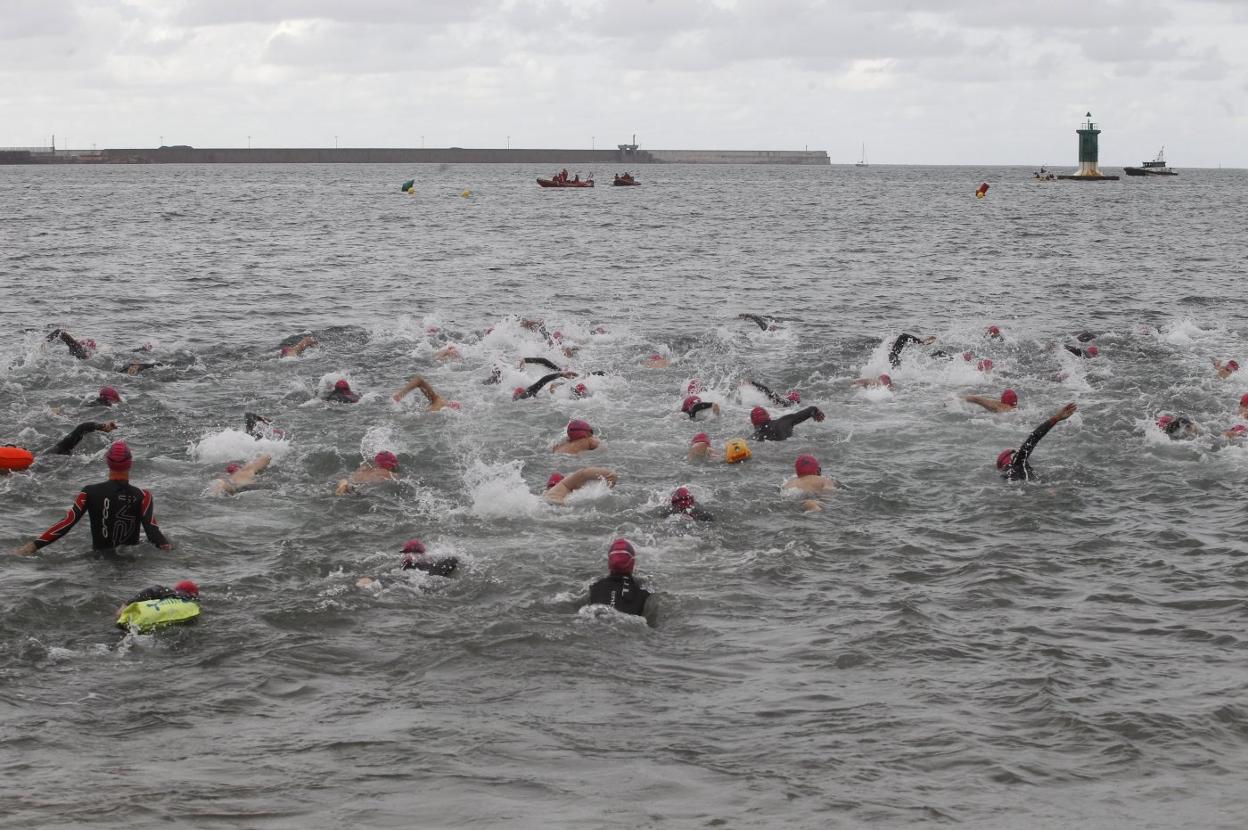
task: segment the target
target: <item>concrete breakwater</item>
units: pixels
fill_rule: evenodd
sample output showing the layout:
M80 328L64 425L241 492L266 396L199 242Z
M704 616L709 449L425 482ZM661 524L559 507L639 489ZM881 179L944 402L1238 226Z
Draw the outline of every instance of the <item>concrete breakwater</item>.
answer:
M626 150L410 148L197 148L186 146L151 148L129 148L94 151L28 151L0 153L0 164L202 164L383 163L410 164L503 163L552 165L557 168L594 165L695 164L752 164L829 165L827 151Z

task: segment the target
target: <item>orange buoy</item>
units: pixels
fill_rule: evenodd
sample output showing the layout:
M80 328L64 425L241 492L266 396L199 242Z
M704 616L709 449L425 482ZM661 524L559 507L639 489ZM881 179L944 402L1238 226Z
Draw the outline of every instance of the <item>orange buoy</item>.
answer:
M975 194L978 199L984 199L989 188L989 184L986 182L982 182Z
M29 451L20 447L10 446L2 446L0 450L0 470L9 471L18 471L25 470L34 463L34 455Z

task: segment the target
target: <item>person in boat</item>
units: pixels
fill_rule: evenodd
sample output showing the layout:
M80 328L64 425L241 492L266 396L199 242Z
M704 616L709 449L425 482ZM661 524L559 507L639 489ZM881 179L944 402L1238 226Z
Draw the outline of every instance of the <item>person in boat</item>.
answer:
M612 542L607 556L608 575L594 582L589 588L588 605L605 605L624 613L650 617L654 609L648 606L652 594L639 583L633 575L636 559L635 549L627 539L619 538Z
M998 413L1013 411L1018 407L1018 396L1014 389L1006 388L998 400L978 395L966 395L962 397L964 401L978 405L991 412Z
M63 330L58 328L48 334L46 340L50 342L60 339L67 346L72 356L80 360L87 360L95 351L97 347L96 342L92 339L85 339L79 340Z
M1239 370L1239 365L1237 361L1233 359L1223 362L1216 359L1212 359L1212 363L1219 378L1226 379Z
M159 528L154 511L154 499L149 491L134 486L128 481L134 457L125 441L114 442L105 457L109 472L107 481L83 487L64 517L38 537L15 551L19 555L29 555L61 538L71 530L84 515L89 515L93 549L101 554L112 553L117 547L138 545L141 528L149 541L163 550L171 549L172 545Z
M246 463L231 462L225 469L225 475L214 480L209 488L209 494L214 495L234 495L241 491L250 489L254 486L256 477L268 467L272 459L272 455L265 453Z
M170 625L194 622L200 614L200 594L197 584L193 580L186 579L178 582L171 588L159 585L146 588L125 602L117 613L116 625L120 628L129 629L133 628L145 633L152 630Z
M371 463L367 461L363 463L348 477L340 480L335 490L335 495L341 496L346 495L355 491L356 486L376 484L398 480L397 472L399 468L399 463L396 455L389 451L382 451L377 453Z
M1163 415L1157 419L1156 426L1172 440L1182 440L1194 438L1202 432L1198 425L1191 419L1184 415L1175 416L1169 415Z
M560 454L576 454L597 449L601 444L600 440L594 436L594 430L587 421L576 419L569 422L566 428L566 439L558 443L552 448L552 452Z
M608 468L598 467L584 467L566 476L556 471L549 477L542 499L552 504L563 505L572 493L595 481L606 481L608 488L614 488L618 480L617 474Z
M279 357L296 357L300 356L309 348L319 345L313 337L308 335L291 344L281 346L279 352Z
M820 464L814 456L809 454L798 455L795 461L795 469L796 477L788 480L782 485L782 489L789 490L795 490L810 496L817 496L827 492L835 492L838 488L837 483L831 478L822 476ZM822 511L822 506L816 498L808 498L803 501L803 508L808 512Z
M436 412L448 407L455 409L460 409L459 402L447 400L437 393L423 377L417 375L391 397L393 401L400 402L413 390L419 389L429 402L428 411Z
M892 346L888 355L889 364L894 368L900 367L900 355L905 346L911 343L922 345L930 345L936 341L936 336L931 336L921 339L909 333L903 333L897 337Z
M697 521L706 522L713 521L713 515L698 505L694 496L684 485L673 491L668 505L660 508L659 513L660 517L682 516Z
M566 168L561 170L560 177L561 182L568 182L568 174Z
M817 422L822 422L826 416L815 406L811 406L797 412L786 415L776 419L772 419L768 411L762 407L754 407L750 416L751 422L754 428L754 440L783 441L791 437L795 426L807 420L812 418Z
M574 178L574 182L579 182L580 180L579 172L575 174Z
M996 461L996 466L1006 481L1014 482L1035 480L1035 476L1029 464L1029 457L1041 439L1057 424L1071 417L1078 410L1074 402L1068 404L1036 428L1018 449L1008 449L999 454Z

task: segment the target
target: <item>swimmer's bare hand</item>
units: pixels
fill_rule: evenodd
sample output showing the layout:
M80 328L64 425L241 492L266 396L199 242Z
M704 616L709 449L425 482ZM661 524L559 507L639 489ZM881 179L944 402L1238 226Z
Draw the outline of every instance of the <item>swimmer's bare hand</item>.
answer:
M111 432L118 428L117 422L113 421L109 421L98 427L98 431L108 433L106 432Z
M1065 420L1072 416L1077 410L1077 405L1073 402L1066 404L1054 417L1055 422Z
M30 542L12 551L14 555L24 556L33 554L36 550L35 542Z
M921 341L922 345L930 345L936 342L937 338L936 336L928 336Z
M817 422L821 422L825 420L825 414L817 408L812 418Z
M169 543L164 543L166 544L159 545L159 549L164 550L172 550L173 545Z

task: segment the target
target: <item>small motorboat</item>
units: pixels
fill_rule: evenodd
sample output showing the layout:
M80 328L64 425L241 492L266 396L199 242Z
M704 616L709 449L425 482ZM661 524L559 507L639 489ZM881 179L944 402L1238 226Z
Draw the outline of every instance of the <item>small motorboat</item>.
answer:
M1124 172L1129 176L1173 176L1178 175L1177 172L1170 169L1164 159L1164 145L1154 160L1150 161L1143 161L1140 167L1124 167Z
M540 187L545 188L579 188L594 187L594 181L592 176L582 181L577 173L574 178L569 178L566 169L554 175L550 179L538 178L536 180Z
M615 174L613 181L613 186L640 186L641 183L634 178L629 172L625 172L623 175Z
M1056 181L1057 177L1055 174L1049 171L1043 166L1041 166L1040 170L1033 173L1033 180L1042 181Z

